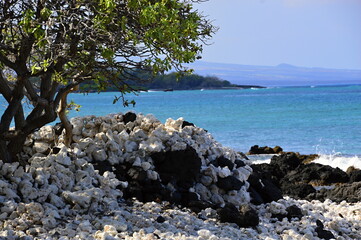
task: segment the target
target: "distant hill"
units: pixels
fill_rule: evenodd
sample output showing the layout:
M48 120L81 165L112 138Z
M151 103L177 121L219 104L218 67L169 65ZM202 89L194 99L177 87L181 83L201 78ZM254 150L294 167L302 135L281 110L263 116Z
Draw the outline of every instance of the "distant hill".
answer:
M144 72L134 72L133 74L140 79L144 80L142 84L128 80L125 81L135 89L142 90L158 90L163 91L182 90L217 89L223 89L246 88L263 88L260 86L254 85L243 85L233 84L226 80L221 79L215 76L203 76L196 74L187 75L183 76L177 78L177 73L160 74L155 77L148 73ZM86 82L81 84L80 89L85 92L93 91L97 88L93 82ZM105 91L117 91L116 87L108 86Z
M322 85L354 84L361 84L361 70L352 70L317 68L313 68L299 67L283 63L276 66L258 66L234 64L214 63L199 61L190 65L195 71L195 73L205 76L215 76L225 80L227 80L235 84L273 86L299 86Z

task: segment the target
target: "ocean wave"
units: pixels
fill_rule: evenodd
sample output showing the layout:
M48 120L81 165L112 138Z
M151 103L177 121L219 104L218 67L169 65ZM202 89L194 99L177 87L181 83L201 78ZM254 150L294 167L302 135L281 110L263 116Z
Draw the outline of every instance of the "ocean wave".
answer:
M324 154L320 155L321 156L313 161L313 162L325 165L328 165L334 168L338 167L339 168L344 171L345 171L350 167L352 166L356 168L361 169L361 156L355 155L343 155L339 153L334 153L336 154L327 154L329 155ZM270 163L271 159L274 154L262 154L258 155L249 155L247 156L253 164L255 164Z
M335 168L337 167L343 170L344 171L346 171L348 167L352 166L356 168L361 169L361 156L355 155L344 155L337 153L336 154L328 155L322 155L313 162L318 163L325 165L328 165Z

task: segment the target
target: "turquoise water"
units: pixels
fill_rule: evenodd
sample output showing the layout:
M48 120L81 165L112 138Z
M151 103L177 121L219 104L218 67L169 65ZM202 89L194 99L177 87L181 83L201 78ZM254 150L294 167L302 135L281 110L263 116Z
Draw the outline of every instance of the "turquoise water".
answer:
M136 101L136 106L125 108L120 103L111 104L117 93L92 93L87 95L79 94L72 94L70 98L82 106L80 113L72 112L69 116L90 115L105 115L111 113L124 112L131 110L145 114L152 113L163 122L168 118L176 119L182 116L186 120L206 129L220 142L225 146L231 147L237 150L247 152L252 145L269 146L281 145L285 151L297 151L305 154L310 153L330 154L339 153L350 155L361 155L361 86L340 86L336 87L302 87L232 90L177 91L171 92L149 92L141 93L137 96L133 95L125 96Z
M176 119L182 116L186 120L208 130L222 144L240 151L247 151L254 144L272 146L279 145L288 151L297 151L303 153L313 153L332 154L338 152L344 154L361 154L361 86L346 86L342 87L306 87L230 90L183 91L165 92L151 92L141 93L137 96L128 94L127 98L136 100L136 106L125 108L120 104L113 105L112 101L116 93L104 93L98 94L94 93L87 96L80 94L74 94L70 97L82 106L81 113L72 113L71 116L92 114L103 115L114 112L124 112L131 110L145 114L152 113L163 122L168 118Z

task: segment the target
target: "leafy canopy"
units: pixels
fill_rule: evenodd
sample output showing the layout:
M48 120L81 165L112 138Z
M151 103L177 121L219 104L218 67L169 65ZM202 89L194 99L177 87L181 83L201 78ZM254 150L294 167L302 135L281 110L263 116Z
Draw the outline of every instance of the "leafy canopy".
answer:
M83 81L89 80L95 83L99 91L106 89L108 85L113 85L123 93L132 92L131 87L123 80L134 78L134 69L147 69L156 73L175 69L183 71L182 64L195 61L202 51L202 47L216 30L199 12L193 9L193 3L198 1L174 0L1 0L0 8L0 92L9 104L2 116L0 124L0 159L9 151L15 140L20 145L28 134L47 123L54 121L57 115L56 109L60 106L61 101L66 101L66 95ZM30 114L24 114L22 105L25 98L33 105ZM15 131L10 131L10 123L15 120Z

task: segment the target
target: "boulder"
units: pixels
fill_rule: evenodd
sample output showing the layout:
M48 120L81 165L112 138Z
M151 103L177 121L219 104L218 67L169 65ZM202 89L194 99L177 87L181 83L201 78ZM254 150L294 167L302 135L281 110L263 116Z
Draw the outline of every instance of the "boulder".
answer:
M262 173L257 170L256 166L252 165L253 170L254 170L248 179L250 186L249 190L251 198L251 202L258 205L259 204L268 203L274 201L276 201L283 198L282 192L278 185L270 178L271 176L266 173Z
M282 154L278 156L273 156L271 159L271 160L270 164L279 168L279 169L283 174L287 174L289 171L293 170L300 165L302 161L300 160L296 154L292 153L285 153L287 154Z
M255 146L252 146L247 154L249 155L264 154L275 154L274 150L272 150L274 149L267 146L263 147L259 147L258 145L253 145Z
M361 170L355 170L353 171L348 174L349 176L349 181L350 183L357 182L361 182Z
M210 163L212 164L216 167L220 167L222 168L227 166L230 171L232 171L233 170L235 165L232 161L228 159L223 156L219 157L215 160Z
M218 182L216 184L218 187L226 191L236 190L240 190L241 188L244 184L245 183L241 181L236 178L237 177L232 176L228 176L224 178L218 178Z
M295 171L290 172L289 171L285 177L289 182L295 182L312 183L320 185L328 185L336 183L345 183L349 181L349 177L345 172L338 168L333 168L329 166L316 163L311 163L307 164L300 164Z
M127 113L123 115L123 120L124 124L127 124L129 122L134 122L136 120L137 116L135 113L131 112L127 112Z
M200 175L201 164L201 160L198 155L194 148L188 146L185 150L173 151L164 151L151 154L155 167L156 171L159 173L162 183L167 184L172 181L179 187L187 189L193 185L195 181Z
M235 223L240 227L254 227L258 225L259 223L259 218L257 212L248 205L241 206L239 210L232 204L228 203L224 206L224 207L217 210L218 216L220 221L223 222Z
M327 230L324 230L324 226L322 222L319 220L317 220L316 223L317 227L315 229L315 233L316 231L317 235L319 238L328 240L331 239L335 239L334 235L332 234L333 233Z
M194 124L187 121L183 121L181 128L183 129L184 127L189 126L194 126L192 127L196 126Z

